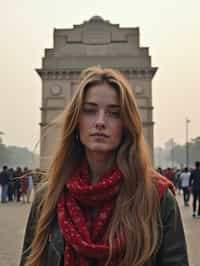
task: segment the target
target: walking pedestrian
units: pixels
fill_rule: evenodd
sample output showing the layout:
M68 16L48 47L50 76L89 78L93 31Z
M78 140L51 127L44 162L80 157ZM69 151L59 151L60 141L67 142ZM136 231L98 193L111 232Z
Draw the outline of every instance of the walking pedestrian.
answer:
M195 168L191 173L190 180L190 184L191 190L193 194L193 217L196 217L197 214L198 218L200 218L200 162L198 161L196 161L195 164ZM198 209L196 214L197 203L198 201Z
M189 188L190 176L190 172L189 172L187 167L186 167L183 172L180 176L181 181L181 185L183 192L183 196L184 204L185 206L189 206L190 192Z
M174 177L175 181L175 186L177 190L179 195L181 194L182 184L180 183L182 183L180 178L181 172L181 170L179 169L177 169Z

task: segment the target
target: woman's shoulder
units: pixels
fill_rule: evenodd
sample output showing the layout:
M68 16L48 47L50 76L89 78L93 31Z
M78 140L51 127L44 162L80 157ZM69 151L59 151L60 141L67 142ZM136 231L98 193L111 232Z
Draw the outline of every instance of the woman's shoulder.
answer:
M171 190L169 187L165 192L162 199L161 200L161 204L163 205L167 205L172 206L177 203L175 195Z
M175 196L172 191L168 188L165 192L162 199L161 198L160 205L160 212L162 219L164 225L168 223L168 221L175 218L179 212L179 209L177 201Z
M157 192L159 196L160 204L159 203L160 208L160 212L162 219L163 223L166 224L171 215L175 217L177 215L177 211L179 211L179 208L176 199L176 189L171 181L164 176L154 170L151 170L151 172L152 180L156 188Z
M171 191L174 196L176 193L176 189L172 182L164 176L159 173L153 169L150 170L150 176L151 174L152 181L155 186L159 196L159 197L161 201L169 189Z

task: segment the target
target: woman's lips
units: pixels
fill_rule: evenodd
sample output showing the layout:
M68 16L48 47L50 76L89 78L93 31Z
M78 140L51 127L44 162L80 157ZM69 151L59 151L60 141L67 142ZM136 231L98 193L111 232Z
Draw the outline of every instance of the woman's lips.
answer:
M95 133L93 134L90 135L96 137L101 137L108 138L108 135L101 133Z

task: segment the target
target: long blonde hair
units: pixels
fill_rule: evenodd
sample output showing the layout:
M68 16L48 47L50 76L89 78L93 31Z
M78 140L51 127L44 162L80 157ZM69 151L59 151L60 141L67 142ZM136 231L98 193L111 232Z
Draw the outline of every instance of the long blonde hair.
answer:
M118 71L111 69L103 69L99 67L90 67L82 72L79 85L70 103L64 111L64 120L61 132L60 143L56 154L51 164L47 174L48 178L48 189L43 201L43 207L39 219L37 223L35 235L31 247L31 253L27 261L27 266L43 266L45 251L51 224L60 194L68 177L79 166L84 154L84 150L82 145L76 141L76 134L78 121L84 98L87 89L95 85L104 83L108 84L116 90L119 95L120 103L121 116L124 126L124 133L122 142L117 151L116 160L117 165L123 174L123 181L111 222L109 235L110 259L112 256L112 241L119 232L123 231L125 239L125 247L121 259L120 266L141 266L151 257L155 254L159 237L158 222L158 206L159 202L157 196L156 191L149 173L151 166L148 154L144 140L142 123L132 89L124 77Z

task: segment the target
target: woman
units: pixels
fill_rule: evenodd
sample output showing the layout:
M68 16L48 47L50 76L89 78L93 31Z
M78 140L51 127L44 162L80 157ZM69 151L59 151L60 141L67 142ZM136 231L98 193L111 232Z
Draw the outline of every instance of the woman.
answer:
M144 265L153 266L175 266L188 265L185 240L179 210L170 188L173 190L173 185L163 177L152 170L145 147L141 120L131 88L121 74L111 69L102 69L98 67L92 67L82 72L80 83L71 102L64 112L64 119L60 144L47 174L48 182L37 194L34 201L27 226L21 265L36 266L86 266L103 265L138 266Z

